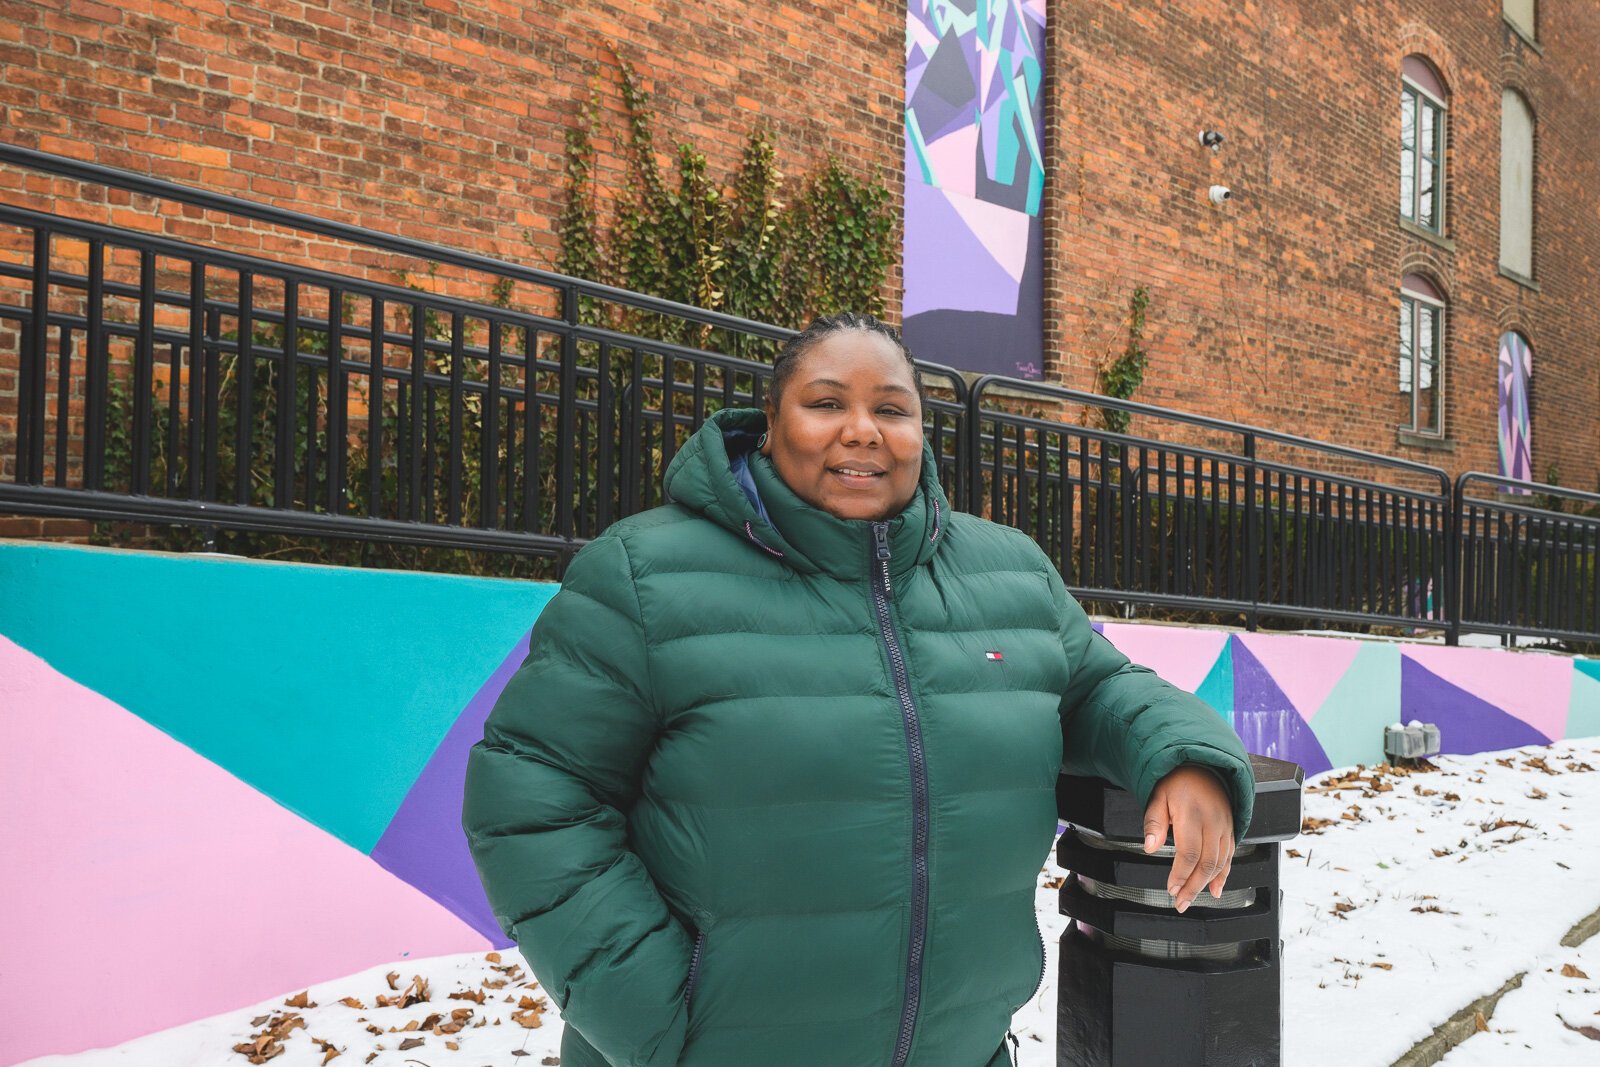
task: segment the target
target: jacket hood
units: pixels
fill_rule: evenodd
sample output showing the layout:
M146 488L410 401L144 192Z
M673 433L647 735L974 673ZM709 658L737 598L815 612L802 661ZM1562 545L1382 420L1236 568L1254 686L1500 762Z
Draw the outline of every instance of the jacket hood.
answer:
M769 552L802 573L826 573L841 579L867 578L873 563L871 521L840 519L803 501L782 480L769 460L754 449L767 424L765 412L752 408L726 408L713 414L674 457L666 473L665 488L672 501L706 517L751 543L752 550ZM933 452L925 441L919 486L908 506L888 521L891 572L897 574L928 561L937 552L950 507L939 481ZM732 458L744 454L768 518L762 517L732 473Z

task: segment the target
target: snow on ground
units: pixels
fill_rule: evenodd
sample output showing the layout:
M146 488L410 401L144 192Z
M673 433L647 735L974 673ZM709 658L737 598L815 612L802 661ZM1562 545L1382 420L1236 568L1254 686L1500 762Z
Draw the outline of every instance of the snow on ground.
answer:
M1600 1062L1600 964L1600 937L1575 948L1558 947L1547 951L1534 960L1520 987L1503 996L1484 1032L1479 1032L1443 1058L1444 1067L1504 1067L1520 1065L1544 1067L1566 1064L1591 1064Z
M1406 772L1387 767L1336 769L1306 782L1306 833L1283 848L1284 1056L1288 1067L1380 1067L1391 1063L1461 1007L1526 971L1522 987L1505 996L1487 1026L1446 1058L1446 1066L1600 1063L1600 936L1578 948L1560 948L1562 934L1600 905L1600 762L1600 737L1477 755L1438 758L1432 770ZM401 961L249 1007L137 1039L113 1049L36 1059L28 1067L240 1067L271 1052L274 1067L444 1065L558 1064L560 1017L514 951ZM1066 923L1056 907L1060 872L1049 864L1041 873L1036 903L1049 954L1046 982L1015 1019L1021 1067L1054 1067L1056 948Z
M274 1067L311 1067L331 1062L338 1067L424 1065L549 1065L558 1063L561 1026L558 1012L527 971L515 949L500 953L474 953L395 962L241 1009L135 1039L114 1048L29 1060L27 1067L240 1067L270 1061Z
M1282 871L1285 990L1284 1062L1295 1066L1389 1064L1458 1010L1480 996L1492 993L1516 973L1541 969L1572 925L1600 907L1600 772L1600 737L1477 755L1438 757L1435 771L1412 773L1334 770L1308 781L1305 799L1306 833L1285 848ZM1565 1033L1547 1000L1523 1022L1542 1033ZM1600 1063L1600 1043L1587 1050ZM1600 1007L1592 995L1585 1016Z

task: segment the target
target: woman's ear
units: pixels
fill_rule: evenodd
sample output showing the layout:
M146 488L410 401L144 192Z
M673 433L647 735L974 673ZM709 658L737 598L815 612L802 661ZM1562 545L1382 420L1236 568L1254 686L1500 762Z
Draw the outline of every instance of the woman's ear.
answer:
M760 437L757 449L762 455L770 455L770 429L774 421L775 409L770 398L763 401L763 409L767 418L768 431L763 432Z

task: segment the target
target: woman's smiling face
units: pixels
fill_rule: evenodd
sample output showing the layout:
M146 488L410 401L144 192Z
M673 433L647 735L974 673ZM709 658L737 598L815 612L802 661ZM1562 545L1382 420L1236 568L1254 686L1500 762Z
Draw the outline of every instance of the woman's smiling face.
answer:
M841 519L884 520L897 514L910 502L920 480L924 441L921 404L906 356L887 338L871 331L848 329L829 334L794 358L800 361L783 388L777 409L768 401L768 442L764 449L780 477L804 501Z

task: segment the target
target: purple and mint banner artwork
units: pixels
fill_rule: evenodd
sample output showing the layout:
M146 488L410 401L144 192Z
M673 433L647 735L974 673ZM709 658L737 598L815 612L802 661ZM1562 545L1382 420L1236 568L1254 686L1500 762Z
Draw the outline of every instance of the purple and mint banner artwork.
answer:
M1042 376L1042 235L1040 208L1044 178L1042 144L1042 84L1045 0L912 0L908 5L906 47L906 127L903 333L913 352L920 358L962 369L1038 379Z
M1515 332L1507 332L1500 337L1498 361L1499 435L1499 472L1503 477L1533 481L1531 458L1531 351L1525 338ZM1509 489L1508 492L1528 492L1522 489Z

